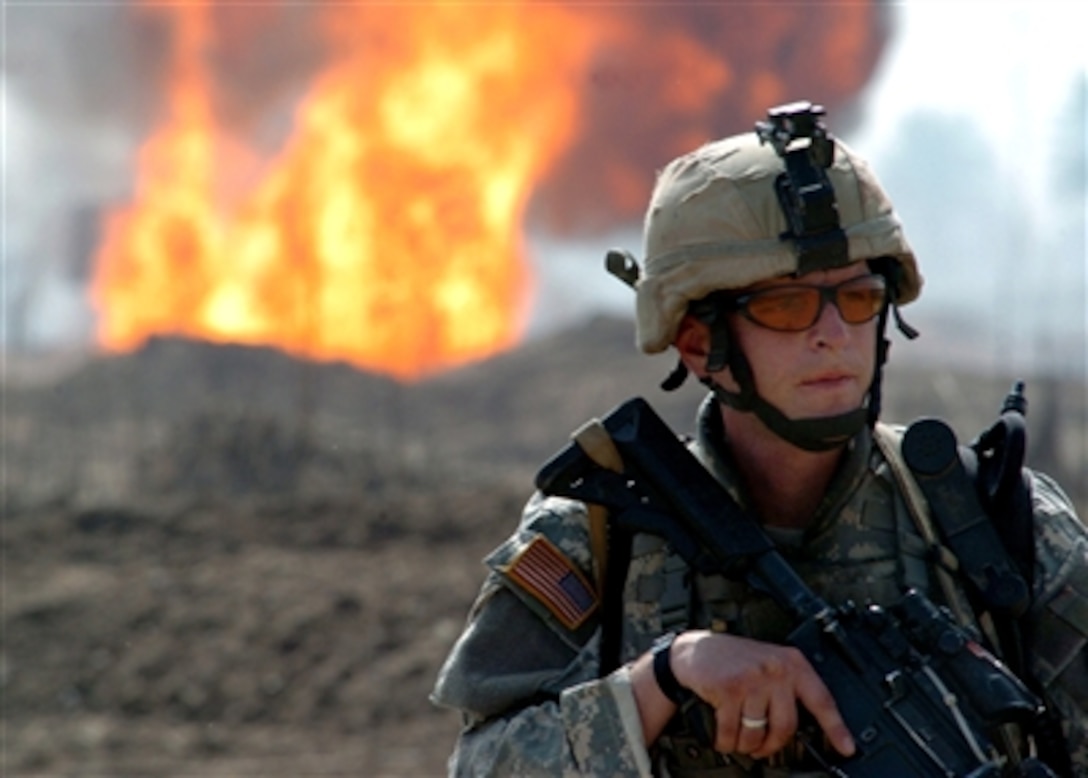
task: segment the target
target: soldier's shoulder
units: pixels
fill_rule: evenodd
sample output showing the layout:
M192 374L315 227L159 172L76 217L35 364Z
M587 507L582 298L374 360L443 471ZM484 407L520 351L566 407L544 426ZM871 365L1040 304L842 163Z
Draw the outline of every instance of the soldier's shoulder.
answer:
M592 562L589 540L589 508L582 502L562 497L548 496L537 492L530 498L525 507L517 530L507 545L514 549L520 548L539 537L543 537L583 570L590 570Z
M593 559L589 541L588 506L576 501L537 494L527 504L517 531L484 560L493 576L558 633L580 645L584 644L595 627L593 617L599 604L593 577Z
M1072 501L1055 480L1043 473L1032 471L1032 497L1035 525L1037 579L1036 583L1037 589L1043 592L1059 587L1072 578L1079 580L1088 578L1088 529L1078 515Z

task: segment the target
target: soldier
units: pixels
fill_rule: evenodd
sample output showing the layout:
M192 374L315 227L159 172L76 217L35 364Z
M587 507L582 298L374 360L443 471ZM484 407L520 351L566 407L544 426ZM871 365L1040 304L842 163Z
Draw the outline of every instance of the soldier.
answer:
M897 308L918 298L923 279L891 203L864 160L824 130L819 107L795 104L771 111L772 122L750 133L710 143L671 162L658 176L645 221L644 269L637 283L637 343L645 353L675 348L680 360L667 385L675 387L690 373L710 389L698 412L693 452L739 503L758 519L805 581L827 601L892 603L910 586L949 606L964 599L949 562L935 555L923 514L895 467L897 431L877 421L889 315L910 336ZM832 695L802 653L783 643L792 626L770 599L741 582L692 572L662 538L636 535L624 590L620 667L599 678L601 608L588 505L538 493L531 498L516 532L485 560L490 570L462 634L441 671L432 699L463 713L464 727L449 765L454 775L668 775L759 776L824 775L827 763L852 755L857 747ZM1025 618L1030 672L1057 715L1074 774L1088 776L1088 535L1059 487L1043 474L1030 473L1036 554L1032 605ZM714 711L713 744L697 737L677 711L682 689L693 692ZM799 709L810 714L824 734L823 758L798 744Z

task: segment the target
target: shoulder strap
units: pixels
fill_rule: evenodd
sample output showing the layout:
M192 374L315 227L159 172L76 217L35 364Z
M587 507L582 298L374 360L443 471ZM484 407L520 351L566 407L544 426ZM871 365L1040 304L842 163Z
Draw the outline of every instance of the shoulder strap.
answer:
M1024 636L1019 620L1030 602L1030 589L1015 558L1015 554L1032 553L1030 549L1014 552L1011 548L1014 539L1001 533L991 513L980 504L975 487L976 469L969 456L970 449L958 447L953 433L944 423L934 419L923 419L911 425L905 432L878 423L875 438L905 496L909 509L926 541L935 549L937 560L952 557L955 565L937 564L937 573L946 597L960 623L977 625L994 648L1000 651L1016 673L1022 675L1026 669ZM955 584L949 571L955 572L971 586L971 598L965 598L962 589ZM1030 533L1028 539L1016 541L1033 545Z
M631 558L632 537L630 533L612 528L607 508L598 504L588 504L589 540L594 563L598 596L601 602L601 631L598 674L603 678L619 666L621 657L624 608L623 603L624 588ZM623 460L610 435L598 419L591 419L570 435L591 459L603 468L617 472L623 472Z
M623 460L610 436L598 419L591 419L570 435L593 461L602 467L617 472L623 472ZM608 513L606 508L598 504L588 504L590 550L594 561L598 596L603 593L607 573L608 547Z
M959 556L941 542L937 527L947 514L948 504L935 511L931 501L935 496L932 489L924 491L917 477L918 471L911 467L903 456L904 431L878 422L874 430L874 437L901 489L910 514L937 561L936 573L947 603L960 624L978 628L994 648L1013 657L1013 670L1019 675L1023 669L1023 657L1020 634L1014 619L1006 618L997 623L988 609L975 608L953 578L953 573L962 572ZM1012 755L1019 754L1017 744L1022 739L1015 725L1004 725L998 728L998 735L1004 744L1005 753ZM947 538L948 527L941 525L941 529ZM938 500L947 500L951 495L946 494Z
M1002 618L1020 618L1030 605L1030 591L1000 534L993 516L981 503L976 482L978 475L970 476L964 462L971 450L960 448L952 429L939 419L925 418L910 424L900 442L900 453L926 498L942 537L959 559L963 576L984 607Z
M947 604L961 625L977 625L974 612L960 588L956 585L953 575L959 571L959 561L954 552L942 543L935 526L929 503L902 457L901 446L903 431L878 421L874 430L874 438L900 488L909 513L935 561L936 574Z

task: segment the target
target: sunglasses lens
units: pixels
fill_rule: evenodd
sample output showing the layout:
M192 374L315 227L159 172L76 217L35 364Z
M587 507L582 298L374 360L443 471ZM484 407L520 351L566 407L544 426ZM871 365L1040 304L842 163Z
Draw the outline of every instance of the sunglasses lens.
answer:
M886 291L883 278L879 276L867 276L839 285L835 290L836 304L844 321L853 324L859 324L870 320L879 313L885 302Z
M821 313L823 298L833 300L844 322L855 324L867 322L879 313L885 303L886 291L884 279L876 274L852 279L833 287L794 285L770 288L739 298L738 302L746 317L758 324L773 330L792 332L803 331L815 324Z
M818 316L821 300L819 288L795 286L771 289L752 296L748 301L746 307L747 316L757 323L768 328L781 331L801 331L812 325Z

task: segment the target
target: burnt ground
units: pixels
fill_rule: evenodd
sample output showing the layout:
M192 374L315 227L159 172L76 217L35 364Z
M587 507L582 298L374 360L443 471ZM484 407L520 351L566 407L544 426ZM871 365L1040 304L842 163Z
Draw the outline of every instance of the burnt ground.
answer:
M511 530L539 464L563 444L569 431L635 393L645 395L679 431L686 431L700 392L694 385L668 396L656 387L671 365L668 357L648 360L634 353L628 322L601 319L489 361L408 387L343 365L315 365L269 350L159 339L132 355L96 358L54 379L5 383L3 430L2 612L0 774L7 776L441 776L458 724L455 715L432 708L426 696L481 580L483 555ZM978 376L914 367L889 372L886 418L942 415L966 438L992 420L1012 377ZM1088 450L1085 382L1036 377L1029 385L1032 462L1080 489Z

